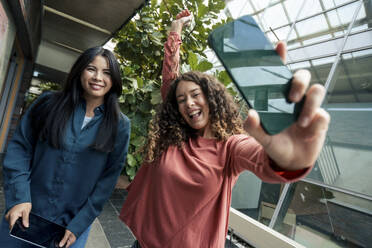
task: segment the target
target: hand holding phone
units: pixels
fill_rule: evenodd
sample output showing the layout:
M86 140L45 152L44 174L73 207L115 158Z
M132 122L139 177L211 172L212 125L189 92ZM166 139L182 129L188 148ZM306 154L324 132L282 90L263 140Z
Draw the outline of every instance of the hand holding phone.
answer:
M251 16L244 16L234 21L226 24L213 31L209 36L208 41L210 46L214 51L230 76L233 82L250 108L254 108L259 114L261 121L262 128L269 134L276 134L287 128L297 120L302 107L303 101L295 104L290 101L288 96L292 81L292 74L288 68L284 65L281 59L273 47L255 21Z
M34 245L39 247L46 248L54 248L59 247L59 243L63 237L65 233L65 228L62 226L52 222L42 217L30 212L29 219L29 227L26 227L23 225L22 218L18 218L10 231L10 235L23 241Z
M308 168L314 164L323 146L330 120L330 116L321 106L326 91L322 85L316 84L309 87L311 74L306 70L299 70L293 76L286 66L284 66L280 58L251 16L244 16L213 31L210 35L208 40L211 47L215 52L249 106L255 110L249 112L244 126L247 132L263 146L267 155L274 161L280 170L298 170Z
M32 208L32 204L29 202L25 202L23 203L22 203L15 205L6 213L5 218L8 221L9 225L9 229L12 229L13 226L20 217L22 217L23 225L27 227L28 227L29 223L29 212L30 214Z

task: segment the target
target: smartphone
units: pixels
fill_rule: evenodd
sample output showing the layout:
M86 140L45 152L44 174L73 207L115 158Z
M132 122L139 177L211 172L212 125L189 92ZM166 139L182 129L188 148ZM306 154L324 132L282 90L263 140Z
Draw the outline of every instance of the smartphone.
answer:
M214 51L244 99L250 108L254 108L258 113L260 117L261 125L266 132L271 135L277 134L297 120L303 105L304 99L300 102L296 104L289 101L288 95L292 80L292 73L283 63L271 43L260 29L258 25L252 17L247 15L233 21L217 28L209 35L208 40L209 45Z
M47 248L52 248L58 247L59 242L61 241L65 233L65 227L61 226L31 212L29 216L29 227L27 228L23 226L21 217L18 219L10 231L10 235L23 241L34 245L38 247Z

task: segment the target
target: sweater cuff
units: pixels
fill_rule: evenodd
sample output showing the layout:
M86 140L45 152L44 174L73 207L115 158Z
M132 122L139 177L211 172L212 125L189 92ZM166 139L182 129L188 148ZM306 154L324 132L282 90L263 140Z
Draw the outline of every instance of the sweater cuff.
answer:
M31 204L31 200L30 187L28 182L17 182L19 183L9 184L11 185L6 184L5 183L4 188L6 204L5 209L6 207L6 212L14 206L21 203L30 202Z
M305 177L311 171L313 166L312 166L302 169L292 171L288 171L284 170L277 165L270 157L269 159L269 165L271 168L275 173L277 175L284 178L287 181L296 181Z
M79 238L84 231L92 224L95 218L88 214L87 211L82 210L77 216L75 216L67 226L66 229L72 232L76 237L77 238Z

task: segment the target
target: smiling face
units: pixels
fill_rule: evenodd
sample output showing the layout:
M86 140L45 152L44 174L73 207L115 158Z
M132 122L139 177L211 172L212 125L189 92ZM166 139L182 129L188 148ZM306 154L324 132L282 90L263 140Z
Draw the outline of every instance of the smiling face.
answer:
M209 107L208 102L204 93L199 85L191 81L180 81L177 87L176 92L176 98L178 105L178 109L181 115L188 125L192 128L198 131L198 134L204 137L209 138L213 137L210 129L209 112Z
M81 84L84 91L84 97L87 101L92 100L97 101L97 100L103 103L105 94L111 89L112 85L111 75L108 60L104 57L100 55L97 55L92 62L91 61L83 71L81 75Z

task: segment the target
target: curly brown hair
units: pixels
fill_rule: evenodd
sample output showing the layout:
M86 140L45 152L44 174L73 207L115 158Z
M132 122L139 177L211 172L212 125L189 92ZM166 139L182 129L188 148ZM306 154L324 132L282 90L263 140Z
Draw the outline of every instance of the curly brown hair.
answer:
M178 104L176 98L176 91L178 84L182 81L191 81L200 86L208 102L209 110L209 118L211 130L214 137L220 141L224 141L232 135L244 133L241 117L240 119L238 108L232 97L227 91L223 84L218 81L215 77L207 74L195 71L191 71L181 75L172 82L165 100L160 106L156 114L149 125L148 141L145 147L146 155L146 162L151 162L158 159L165 150L170 146L175 145L181 148L183 143L189 139L197 136L197 130L193 129L185 122L178 109Z

